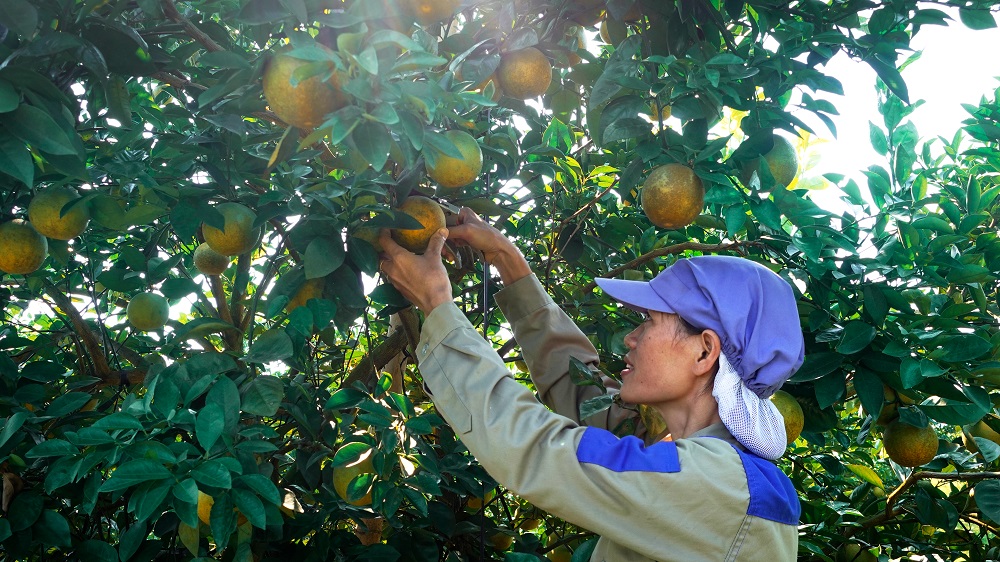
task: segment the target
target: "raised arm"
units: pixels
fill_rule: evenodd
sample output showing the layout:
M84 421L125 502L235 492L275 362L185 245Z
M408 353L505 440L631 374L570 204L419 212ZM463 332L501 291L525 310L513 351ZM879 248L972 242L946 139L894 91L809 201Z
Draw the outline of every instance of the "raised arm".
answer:
M597 369L599 358L596 349L569 316L553 302L532 273L523 255L511 241L469 209L464 207L459 215L459 223L450 229L449 238L461 244L467 244L481 251L488 263L497 269L505 288L496 294L496 301L511 325L516 340L520 346L529 372L543 402L558 413L579 423L614 430L627 419L636 418L637 434L642 435L645 431L634 412L616 405L584 420L579 419L580 405L589 399L602 395L601 389L593 385L581 386L575 384L569 374L571 356L581 361L593 370ZM602 375L603 382L609 393L617 393L618 382Z

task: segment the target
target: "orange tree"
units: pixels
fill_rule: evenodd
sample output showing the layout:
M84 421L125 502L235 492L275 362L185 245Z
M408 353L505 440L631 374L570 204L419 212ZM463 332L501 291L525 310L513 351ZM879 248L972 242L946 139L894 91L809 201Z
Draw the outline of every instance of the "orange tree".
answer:
M826 561L850 553L896 560L918 555L975 561L995 555L1000 520L998 327L1000 108L985 99L953 141L922 144L907 116L912 109L899 68L912 33L952 19L932 3L603 0L134 0L3 0L0 11L0 251L6 271L0 279L0 471L3 483L0 547L12 559L150 560L156 558L362 560L587 559L591 534L541 512L496 485L433 410L408 355L421 319L392 288L378 283L374 231L420 225L396 207L413 194L436 198L447 212L468 205L517 240L539 278L600 348L606 372L619 371L623 336L635 322L594 289L597 274L649 279L679 256L706 253L741 255L769 265L796 289L807 348L806 363L785 388L804 410L804 430L780 462L801 492L801 558ZM843 195L839 208L820 208L796 182L787 140L820 121L834 131L839 83L823 66L839 52L871 66L879 75L882 123L871 125L871 142L886 161L862 171L867 182L829 175ZM664 163L686 165L700 180L702 209L692 223L669 230L653 226L640 205L643 180ZM518 350L489 299L497 283L474 255L459 253L451 266L458 302L527 385ZM937 443L901 457L881 445L892 422L935 431ZM957 24L977 29L995 26L990 2L957 2ZM598 399L583 414L608 406Z

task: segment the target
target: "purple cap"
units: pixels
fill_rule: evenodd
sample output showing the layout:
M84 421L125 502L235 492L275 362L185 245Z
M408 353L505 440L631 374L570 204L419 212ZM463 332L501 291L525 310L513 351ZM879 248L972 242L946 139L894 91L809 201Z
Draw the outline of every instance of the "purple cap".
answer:
M760 398L768 398L799 369L804 359L804 341L793 291L789 284L766 267L746 259L726 256L700 256L679 260L648 282L598 278L596 282L609 296L636 310L642 311L651 310L676 314L698 329L712 329L720 338L723 352L746 386Z

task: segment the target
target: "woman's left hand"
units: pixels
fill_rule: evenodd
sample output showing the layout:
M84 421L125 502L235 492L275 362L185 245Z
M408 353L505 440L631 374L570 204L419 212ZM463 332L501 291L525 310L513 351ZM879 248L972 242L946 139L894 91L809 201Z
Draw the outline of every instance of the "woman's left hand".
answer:
M450 280L441 258L443 246L448 235L448 229L440 229L432 237L424 254L420 255L414 254L399 246L391 237L387 228L380 232L379 241L384 252L380 255L380 269L389 281L411 302L428 315L437 305L453 300Z

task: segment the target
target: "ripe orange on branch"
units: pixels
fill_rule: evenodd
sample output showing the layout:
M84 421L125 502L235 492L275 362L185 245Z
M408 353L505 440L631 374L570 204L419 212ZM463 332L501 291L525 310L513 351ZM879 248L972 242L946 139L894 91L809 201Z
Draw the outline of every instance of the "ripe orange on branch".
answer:
M419 229L392 229L392 237L400 246L414 253L424 253L431 238L435 233L446 225L444 212L439 204L433 200L422 196L410 196L396 209L416 219L423 227Z
M656 167L646 179L640 192L642 209L651 223L662 228L673 229L681 228L691 224L701 212L704 205L704 188L701 180L692 169L681 164L672 163Z
M206 275L221 275L229 266L231 261L229 257L221 254L212 249L208 242L203 242L195 250L193 256L194 265L199 272Z
M306 279L290 299L285 308L289 312L307 304L309 300L322 298L325 285L325 277Z
M224 228L220 229L205 223L202 230L206 243L214 250L225 256L231 256L240 255L249 251L255 247L260 236L260 228L252 228L257 215L246 206L233 202L228 202L217 205L216 209L224 216Z
M300 75L306 73L305 67L317 62L296 58L284 52L278 52L267 62L263 75L263 86L264 96L270 108L282 121L301 129L312 129L322 124L328 114L348 105L350 98L340 89L344 78L336 70L328 77L325 69L316 74L300 80ZM326 47L318 46L329 51Z
M795 148L789 139L783 136L774 133L773 138L773 147L761 157L756 158L744 164L740 178L744 185L751 180L754 172L760 177L763 163L767 164L768 170L774 180L772 184L761 179L761 189L769 189L777 185L784 187L789 186L798 174L799 161Z
M146 292L138 294L130 300L126 308L126 315L129 322L137 329L143 331L153 331L161 329L169 318L169 306L167 300L159 294Z
M428 176L444 188L457 189L465 186L476 180L482 170L483 162L482 150L475 138L467 132L456 130L445 131L444 136L455 146L462 157L456 158L443 153L431 147L424 149L434 151L426 160L426 169Z
M341 460L347 461L340 466L334 465L332 477L334 488L338 496L352 505L361 507L371 505L372 498L370 489L363 497L355 499L349 499L349 485L356 478L364 474L374 474L373 455L374 451L371 447L361 443L351 443L338 450L334 457L334 462Z
M510 97L523 100L535 98L545 93L551 83L552 75L552 66L547 57L539 50L533 47L529 47L502 55L500 63L496 71L498 83L504 94Z
M769 398L776 407L783 418L786 433L787 443L790 444L796 440L801 433L804 426L804 414L800 404L790 393L781 390L778 390Z
M423 26L427 26L450 19L458 10L461 4L461 0L407 0L407 6L410 12L417 21Z
M41 266L48 254L48 240L36 230L31 223L22 219L15 219L0 225L0 270L12 274L25 274L33 272Z
M917 427L897 420L892 422L886 427L883 437L883 445L887 454L893 461L902 466L911 467L921 466L928 463L936 456L938 448L938 437L932 426Z
M76 204L65 214L60 213L65 205L80 198L76 191L67 187L59 187L44 189L34 196L28 205L28 218L38 232L49 238L61 240L69 240L81 234L86 228L90 219L89 208L84 204Z

